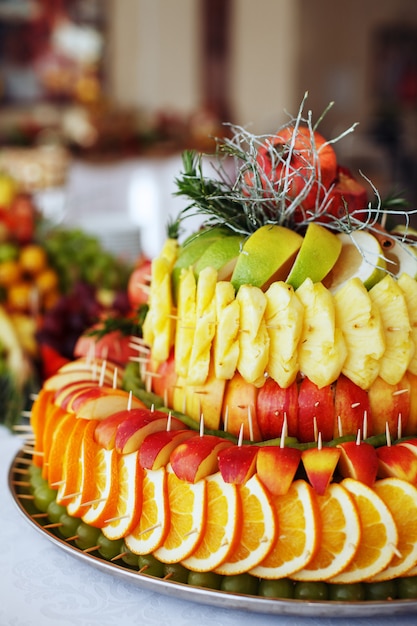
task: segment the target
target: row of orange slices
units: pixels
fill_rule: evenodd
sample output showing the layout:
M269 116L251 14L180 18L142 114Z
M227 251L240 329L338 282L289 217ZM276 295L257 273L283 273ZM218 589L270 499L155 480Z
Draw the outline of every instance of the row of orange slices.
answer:
M127 547L136 554L153 554L161 561L167 563L181 562L191 570L231 575L247 572L265 579L289 578L303 580L350 583L364 581L380 581L417 573L417 487L396 477L376 481L372 488L350 478L331 483L323 495L318 495L306 480L295 479L286 495L272 495L255 473L244 485L227 484L218 472L193 484L178 478L169 466L153 470L143 469L139 462L139 450L125 454L99 446L94 437L97 420L80 419L53 403L54 391L42 389L32 411L35 438L42 439L41 449L34 461L42 465L42 474L57 491L57 501L67 507L68 513L101 530L108 539L124 539Z

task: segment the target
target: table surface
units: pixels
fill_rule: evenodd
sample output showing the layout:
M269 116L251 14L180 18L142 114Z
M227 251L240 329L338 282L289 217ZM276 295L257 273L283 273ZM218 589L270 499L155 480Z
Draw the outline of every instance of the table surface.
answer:
M87 563L75 558L30 527L16 506L8 487L8 470L23 441L0 426L0 536L2 557L0 561L0 626L62 626L75 624L79 626L131 626L136 625L217 626L234 626L237 622L242 626L276 625L297 626L351 626L353 622L358 626L382 626L390 624L415 625L417 616L408 615L366 618L295 617L257 614L233 609L212 607L146 590L124 580L117 579L110 574L92 567Z

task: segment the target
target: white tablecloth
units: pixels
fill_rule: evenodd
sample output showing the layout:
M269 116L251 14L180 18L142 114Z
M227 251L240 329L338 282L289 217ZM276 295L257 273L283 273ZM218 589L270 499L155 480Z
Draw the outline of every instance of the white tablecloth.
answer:
M226 608L218 608L163 595L143 589L129 582L115 578L110 574L94 568L88 563L75 558L32 528L16 506L8 488L8 471L13 458L23 442L0 426L0 540L1 544L0 569L0 626L108 626L167 626L171 625L180 626L273 626L351 626L353 622L358 626L380 626L396 624L403 626L416 626L416 616L408 615L367 618L315 618L263 615Z

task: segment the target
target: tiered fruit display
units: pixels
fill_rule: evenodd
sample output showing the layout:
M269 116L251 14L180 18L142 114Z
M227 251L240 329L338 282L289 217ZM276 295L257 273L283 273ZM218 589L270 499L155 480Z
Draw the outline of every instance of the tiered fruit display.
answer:
M45 383L33 407L31 421L35 439L33 462L40 470L43 483L33 492L39 508L62 507L55 528L81 548L101 553L104 540L118 542L113 558L135 558L140 571L169 577L169 567L176 566L186 582L252 594L309 599L351 600L417 597L417 444L416 381L417 259L411 237L386 230L389 213L376 194L376 206L368 202L366 188L339 166L333 148L301 114L272 137L255 137L241 129L219 146L221 158L235 157L236 175L230 182L221 166L216 180L204 177L198 155L186 153L178 191L192 202L180 217L197 212L208 216L200 231L182 243L171 237L151 265L151 279L136 284L139 303L148 292L148 310L140 336L130 338L136 356L123 368L108 359L88 362L87 347L79 360L67 364ZM86 540L86 526L96 531Z

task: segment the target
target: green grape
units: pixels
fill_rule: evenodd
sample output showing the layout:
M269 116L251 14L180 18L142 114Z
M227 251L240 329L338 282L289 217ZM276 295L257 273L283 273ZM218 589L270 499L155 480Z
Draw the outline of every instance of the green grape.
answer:
M165 571L164 564L155 558L151 553L147 555L140 555L138 559L138 563L139 571L145 574L156 577L161 578L165 575Z
M398 590L398 597L402 599L417 599L417 576L409 576L407 577L399 578L397 582Z
M124 542L122 542L121 551L122 556L121 558L124 563L130 566L135 568L139 568L139 555L138 555L134 553L128 548Z
M42 473L42 468L39 466L32 464L28 466L28 473L30 477L37 475L41 475Z
M216 572L200 572L190 571L188 575L188 584L193 586L214 589L219 590L221 587L222 579L223 577L219 574L214 573Z
M48 518L51 523L59 523L62 515L66 513L66 507L57 503L55 499L49 503L47 510Z
M85 523L81 522L78 526L76 531L77 537L75 540L75 544L82 550L92 549L91 548L97 545L98 538L101 532L100 530Z
M174 563L170 564L165 564L164 569L164 577L165 577L172 581L183 583L187 583L188 579L189 570L185 567L179 563Z
M345 602L350 602L365 601L365 586L361 583L352 583L350 584L329 584L329 600L334 601Z
M248 595L258 595L258 579L255 577L247 573L242 573L223 577L221 585L221 590L226 591L232 593L238 593Z
M314 581L310 582L304 581L300 581L295 583L294 590L294 599L308 600L325 601L328 599L328 585L324 582Z
M365 596L366 600L371 601L382 601L394 599L398 597L397 580L388 580L384 581L369 583L365 584Z
M107 560L111 560L122 552L122 540L112 540L107 538L104 534L100 533L97 540L98 550L101 556Z
M29 480L30 484L30 489L32 493L39 487L46 486L48 485L47 481L42 476L42 474L40 470L39 472L35 472L31 473Z
M294 592L294 583L290 579L284 578L283 579L271 580L263 579L259 582L258 595L263 597L280 598L293 598Z
M59 533L65 538L67 539L76 535L77 533L77 529L80 523L79 518L73 517L65 513L60 516L59 522L62 525L58 527Z
M50 503L56 499L56 490L51 489L47 484L43 484L35 488L33 493L34 499L34 504L39 511L44 513L47 512L48 507Z

